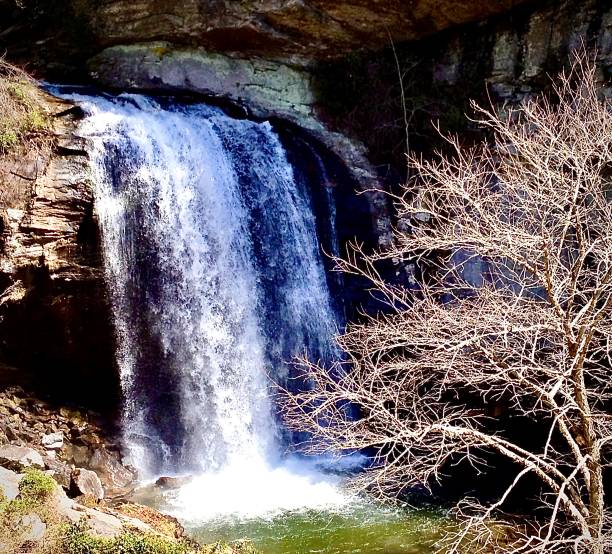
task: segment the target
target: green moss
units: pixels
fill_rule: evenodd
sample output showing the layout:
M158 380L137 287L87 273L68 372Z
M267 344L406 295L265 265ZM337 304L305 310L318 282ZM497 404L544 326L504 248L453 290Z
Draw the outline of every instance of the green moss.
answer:
M16 146L19 142L19 138L15 132L15 131L7 129L0 129L0 152L5 152L10 150Z

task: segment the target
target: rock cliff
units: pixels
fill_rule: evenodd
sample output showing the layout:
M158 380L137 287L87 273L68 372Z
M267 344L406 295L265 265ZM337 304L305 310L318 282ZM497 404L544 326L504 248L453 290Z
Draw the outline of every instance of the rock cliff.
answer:
M315 59L335 57L360 49L379 49L393 40L397 42L422 38L453 26L485 19L495 14L504 12L527 0L497 0L489 2L475 2L467 0L246 0L184 0L180 2L165 0L111 0L100 3L94 0L70 0L60 3L52 3L35 0L0 0L0 7L8 16L0 32L3 40L21 44L23 29L35 29L46 48L67 52L85 48L90 53L107 46L132 44L162 40L183 46L204 48L209 51L238 53L243 57L259 57L303 62ZM54 23L51 29L44 24Z
M80 110L44 94L39 100L51 123L51 142L44 148L27 147L0 157L0 362L24 369L18 380L29 378L32 386L63 398L80 398L100 409L115 405L117 386L112 351L112 335L101 267L97 225L94 220L93 199L87 156L81 141L73 135ZM5 372L1 375L7 378L14 374Z
M242 1L186 0L177 3L164 0L68 0L64 2L0 0L0 48L12 59L25 62L41 76L59 80L78 80L113 89L195 94L231 102L252 118L278 118L307 132L343 161L362 190L401 180L406 148L426 153L437 143L432 121L439 121L443 130L479 133L465 118L469 98L514 102L547 86L549 75L567 61L567 53L582 41L596 48L603 78L610 75L612 64L612 9L605 0L563 0L474 2L455 0L336 0L246 0ZM92 194L87 171L86 147L73 135L78 113L47 98L49 113L56 114L54 148L47 154L34 153L0 160L0 229L2 236L0 263L0 343L0 361L31 369L36 381L81 398L103 406L115 402L112 335L103 285ZM385 198L371 193L368 203L380 244L387 240L390 225Z
M466 139L481 137L482 130L465 116L473 114L469 100L476 100L482 105L501 105L516 103L533 94L550 89L552 76L569 63L572 50L583 45L595 53L604 92L611 96L610 81L612 77L612 5L604 0L549 0L520 6L506 14L447 30L425 39L396 45L394 50L387 48L378 52L365 52L318 64L311 75L317 96L318 118L330 127L364 143L371 161L385 174L399 172L396 178L401 180L405 162L404 152L408 146L414 153L430 154L433 149L444 145L434 124L444 132L460 133Z

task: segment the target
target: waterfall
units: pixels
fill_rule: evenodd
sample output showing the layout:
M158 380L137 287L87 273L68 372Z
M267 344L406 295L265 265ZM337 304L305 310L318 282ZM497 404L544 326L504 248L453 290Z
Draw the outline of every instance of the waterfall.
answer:
M328 362L336 356L332 339L337 329L316 234L315 220L307 188L297 180L281 143L270 123L231 119L220 109L201 104L185 105L128 94L112 97L70 95L87 110L80 132L90 139L97 214L100 221L107 281L111 298L118 345L117 357L124 400L123 417L124 440L130 459L144 477L182 473L212 474L237 464L274 465L283 451L282 436L270 395L270 379L286 381L289 376L287 361L306 350L313 358Z

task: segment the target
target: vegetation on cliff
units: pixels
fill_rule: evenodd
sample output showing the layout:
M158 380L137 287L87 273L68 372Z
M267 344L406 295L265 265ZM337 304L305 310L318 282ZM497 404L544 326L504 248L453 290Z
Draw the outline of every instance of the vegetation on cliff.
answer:
M41 102L41 92L36 82L24 71L0 59L0 109L2 113L0 120L0 155L15 151L26 144L28 148L39 148L49 139L50 122Z
M310 451L317 453L347 449L374 452L371 469L358 478L360 484L386 495L396 495L412 485L436 483L453 465L463 462L481 469L492 465L500 481L507 481L497 498L489 503L467 498L455 510L463 528L449 537L451 552L575 552L601 554L612 549L612 514L604 501L604 470L612 442L609 408L612 397L610 390L612 321L612 204L610 197L612 158L612 105L598 96L596 69L581 55L570 72L558 78L555 98L530 100L504 116L478 107L481 125L493 132L494 140L472 150L462 147L458 139L448 139L455 155L430 162L412 158L413 177L396 201L399 219L394 248L370 256L357 247L347 259L338 259L340 269L369 278L377 295L387 302L389 313L372 316L363 324L353 324L338 340L348 357L349 371L333 371L305 361L304 376L310 386L300 393L284 392L285 418L291 430L311 433ZM386 282L377 271L381 260L414 260L419 289ZM527 490L534 494L536 507L518 519L505 515L510 498ZM360 419L346 418L347 405L360 409ZM501 460L509 473L499 471Z

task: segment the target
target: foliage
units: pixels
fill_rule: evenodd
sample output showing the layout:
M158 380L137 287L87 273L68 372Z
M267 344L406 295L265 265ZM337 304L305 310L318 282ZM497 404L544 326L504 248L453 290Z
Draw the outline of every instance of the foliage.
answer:
M249 542L244 542L234 545L219 543L213 545L201 546L187 540L175 541L156 534L127 531L114 538L99 537L90 534L85 523L80 523L66 526L61 541L63 549L63 554L243 554L258 554Z
M457 506L456 514L463 527L446 541L452 551L536 552L601 554L612 551L612 516L604 501L603 469L612 444L611 406L612 323L612 110L609 101L598 98L596 71L585 53L580 53L570 72L561 74L555 83L555 97L529 100L505 116L476 106L480 124L490 130L495 140L471 149L462 148L458 138L447 139L454 154L431 161L412 158L412 176L401 196L395 196L399 222L392 249L368 255L357 244L345 259L337 259L339 269L369 278L377 296L387 301L388 312L370 316L365 323L351 325L338 340L348 359L333 371L303 359L302 369L310 389L295 393L281 391L285 419L290 429L311 434L308 451L317 453L349 449L373 453L371 467L355 483L387 495L396 495L409 485L436 483L449 466L463 460L478 468L500 457L514 470L507 487L492 504L468 498ZM527 477L535 480L538 511L519 522L504 513L508 499ZM387 282L378 271L381 261L411 260L420 289ZM517 420L530 423L530 433L512 434L498 419L503 412L505 421ZM360 409L360 419L346 418L349 405Z
M53 478L39 470L34 468L27 468L22 479L19 481L19 496L23 501L35 504L43 502L49 498L58 485Z
M9 551L23 552L27 551L38 554L54 554L53 548L57 543L57 515L50 507L48 502L57 486L52 478L38 469L28 468L19 483L19 496L11 501L4 497L0 499L0 543ZM29 529L23 522L23 517L36 515L47 525L46 539L44 543L35 547L29 544L27 537Z
M0 59L0 155L17 150L19 146L26 144L30 147L39 147L45 145L49 137L50 120L42 106L41 93L36 83L28 74Z
M185 554L194 551L185 544L169 540L157 535L139 533L127 531L115 538L109 538L93 536L88 532L85 524L75 524L68 527L63 542L67 554Z

